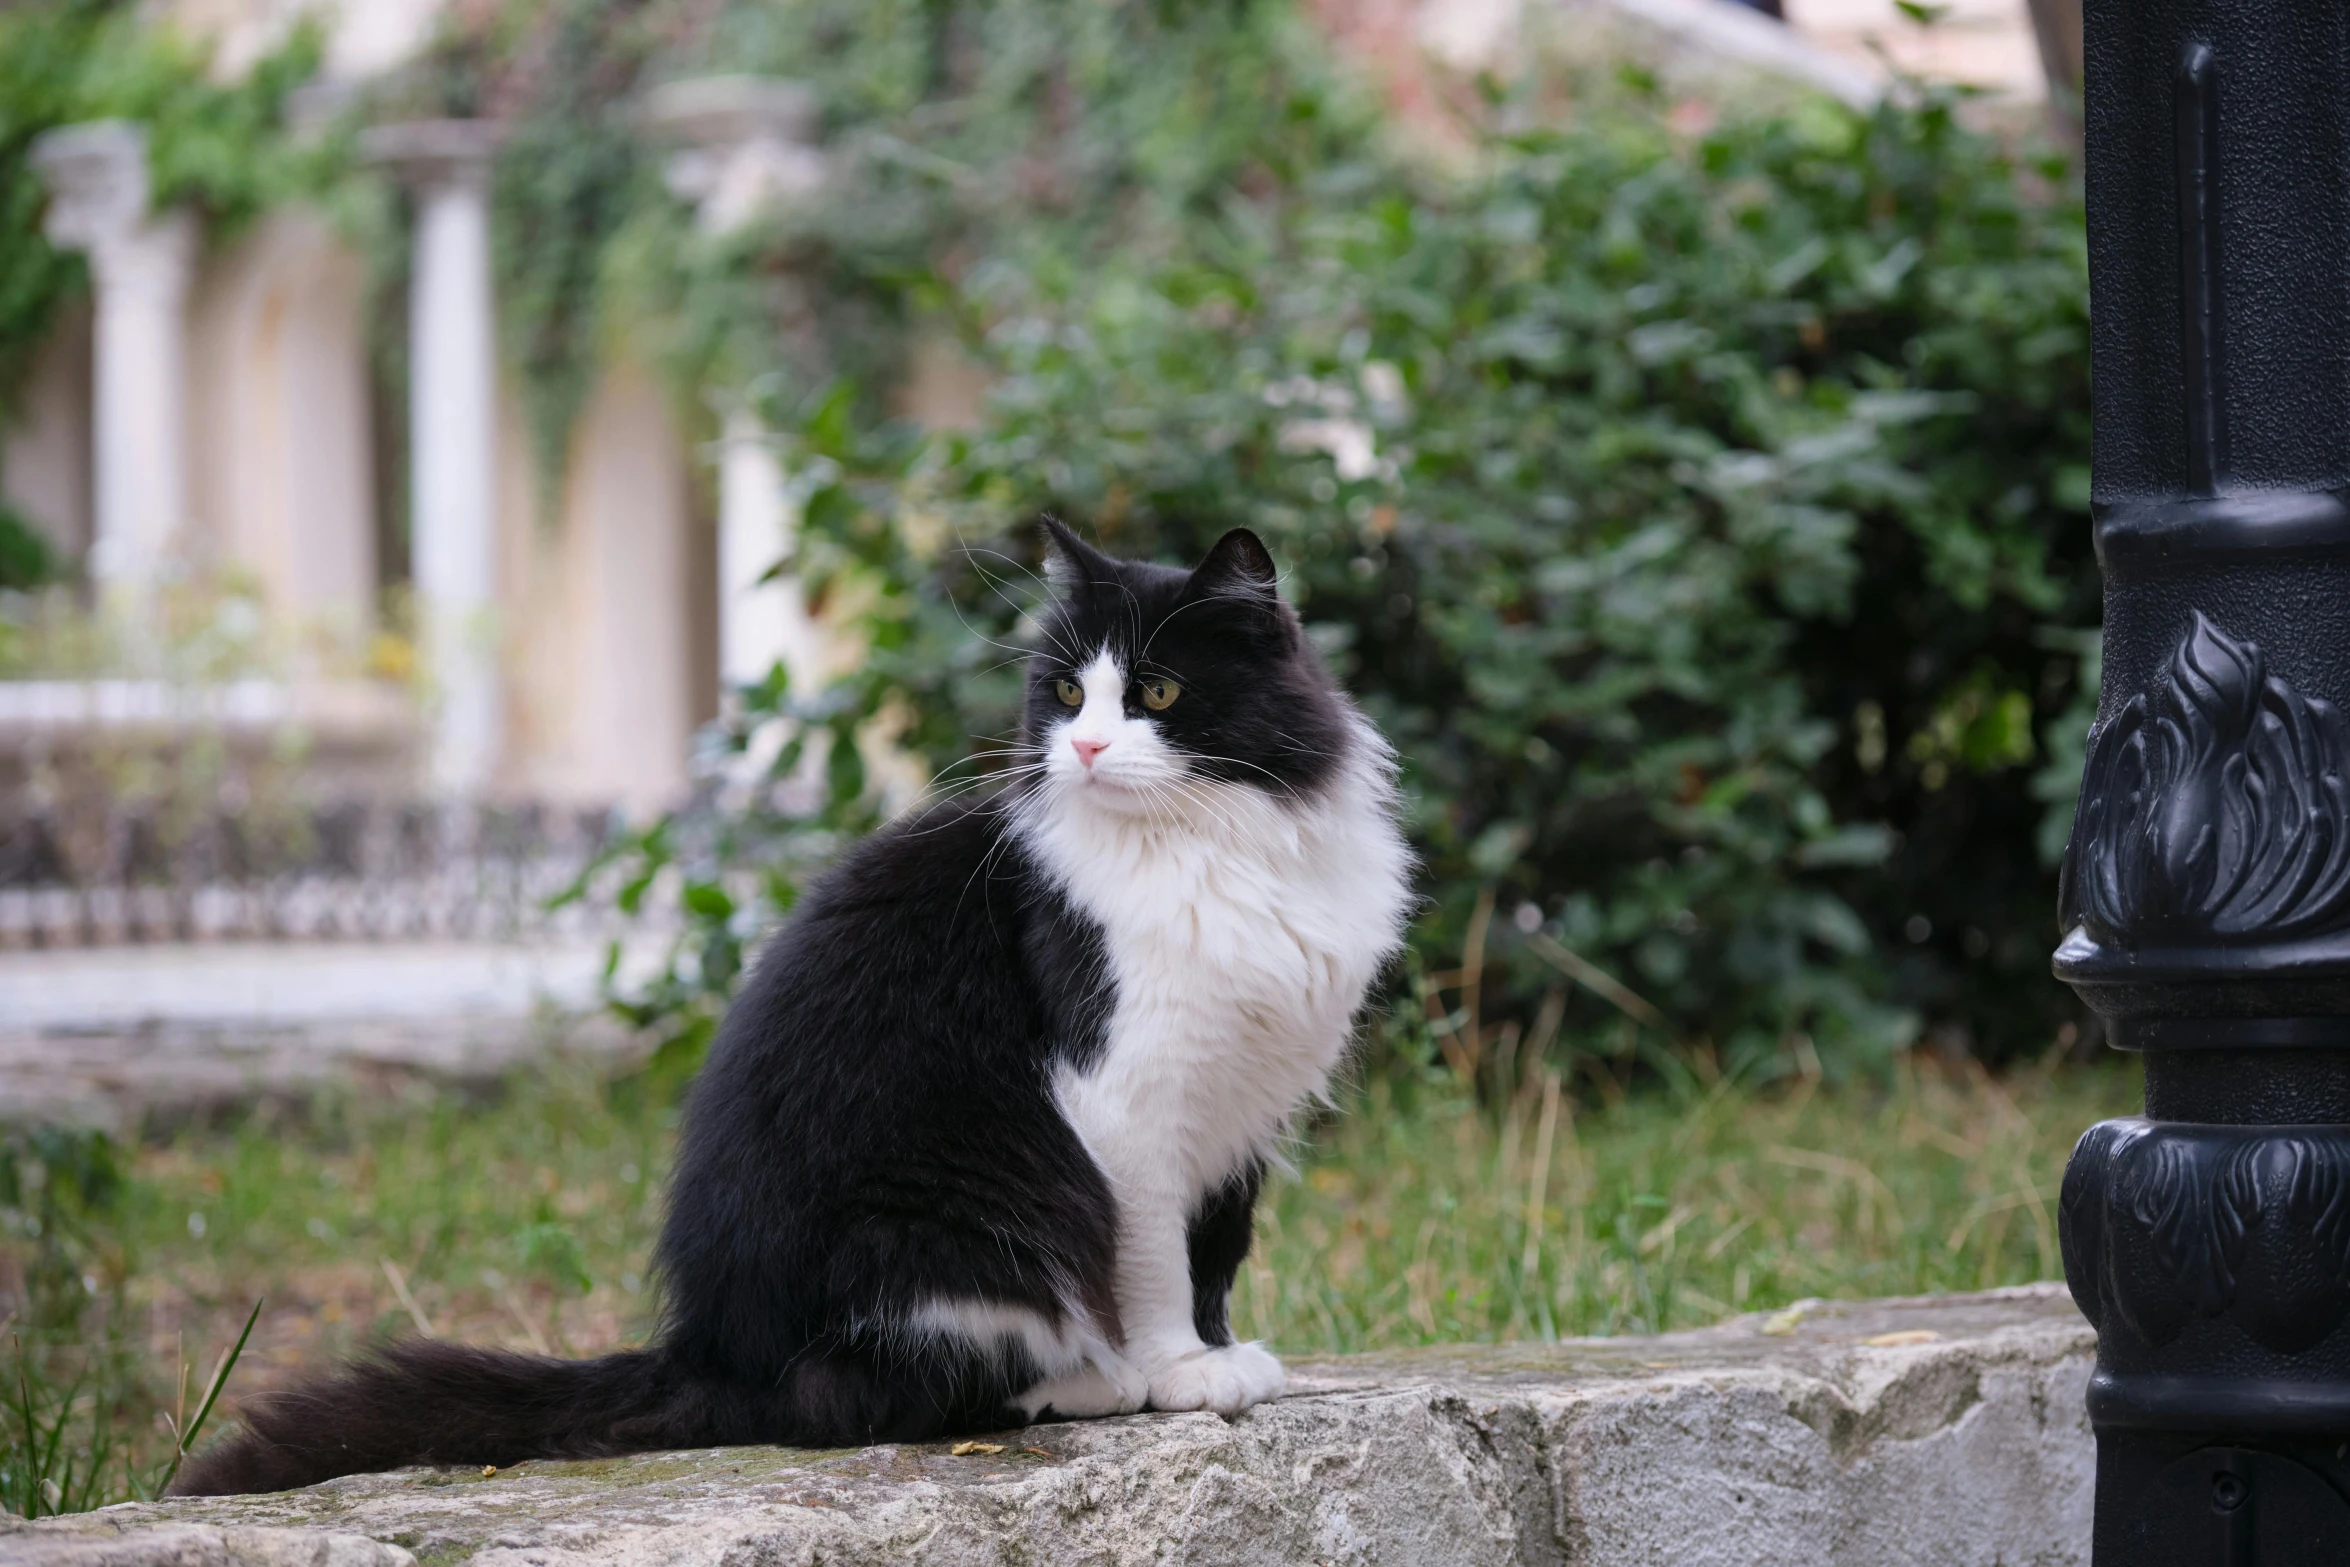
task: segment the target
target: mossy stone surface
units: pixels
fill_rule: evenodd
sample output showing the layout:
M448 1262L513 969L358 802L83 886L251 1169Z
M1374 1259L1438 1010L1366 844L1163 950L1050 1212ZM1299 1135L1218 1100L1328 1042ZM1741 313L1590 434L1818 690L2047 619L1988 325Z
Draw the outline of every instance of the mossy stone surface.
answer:
M1145 1415L1003 1433L1001 1453L952 1456L947 1444L838 1451L744 1448L522 1465L495 1473L414 1470L353 1478L283 1495L132 1505L35 1524L0 1524L0 1564L27 1567L726 1567L744 1563L1087 1563L1726 1564L1784 1560L1888 1567L1917 1563L2050 1567L2087 1562L2095 1454L2082 1402L2095 1339L2059 1285L1970 1295L1808 1305L1663 1337L1426 1349L1292 1364L1292 1392L1231 1422L1209 1414Z

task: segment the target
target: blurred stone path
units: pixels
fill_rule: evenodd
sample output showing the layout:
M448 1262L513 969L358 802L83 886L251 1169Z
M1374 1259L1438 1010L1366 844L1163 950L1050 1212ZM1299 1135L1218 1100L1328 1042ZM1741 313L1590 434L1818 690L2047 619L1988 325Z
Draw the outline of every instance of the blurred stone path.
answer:
M302 1096L339 1083L363 1092L394 1093L434 1082L485 1082L550 1050L617 1058L635 1047L626 1030L595 1010L605 948L600 939L529 943L233 943L0 952L0 1122L65 1121L127 1131L146 1119L173 1120L214 1113L270 1097ZM654 953L650 946L623 956L631 969Z

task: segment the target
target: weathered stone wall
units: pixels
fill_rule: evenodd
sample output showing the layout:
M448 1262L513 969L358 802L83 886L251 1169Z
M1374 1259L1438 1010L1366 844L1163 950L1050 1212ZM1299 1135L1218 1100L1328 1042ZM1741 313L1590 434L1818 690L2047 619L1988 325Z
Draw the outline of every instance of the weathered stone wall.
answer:
M1609 1567L2053 1567L2087 1563L2094 1460L2082 1399L2095 1339L2058 1285L1967 1296L1822 1304L1664 1337L1419 1351L1295 1364L1291 1395L1231 1421L1201 1413L1034 1427L959 1453L945 1444L819 1453L766 1448L665 1454L593 1463L531 1463L497 1475L425 1470L350 1479L287 1495L134 1506L1 1529L0 1562L12 1567L746 1567L825 1563L1022 1564L1586 1564Z

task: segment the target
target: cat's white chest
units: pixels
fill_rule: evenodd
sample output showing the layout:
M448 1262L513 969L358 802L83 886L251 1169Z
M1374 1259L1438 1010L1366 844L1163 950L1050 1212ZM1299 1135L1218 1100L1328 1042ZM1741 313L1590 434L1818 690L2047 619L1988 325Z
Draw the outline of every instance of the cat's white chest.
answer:
M1100 925L1116 994L1103 1051L1082 1070L1064 1071L1057 1087L1063 1110L1096 1157L1115 1165L1147 1156L1167 1178L1196 1194L1265 1153L1299 1103L1322 1090L1346 1048L1354 1014L1400 935L1408 898L1409 856L1394 825L1383 780L1368 776L1342 782L1326 800L1296 807L1254 790L1232 788L1218 797L1200 826L1079 814L1033 827L1028 837L1077 908Z

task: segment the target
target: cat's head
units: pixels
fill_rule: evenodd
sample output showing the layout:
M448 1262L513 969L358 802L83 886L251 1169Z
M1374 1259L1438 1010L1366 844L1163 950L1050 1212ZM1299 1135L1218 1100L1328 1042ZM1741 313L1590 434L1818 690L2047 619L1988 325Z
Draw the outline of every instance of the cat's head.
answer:
M1294 610L1277 595L1275 564L1262 542L1245 528L1228 531L1191 570L1109 558L1050 519L1046 522L1056 598L1041 615L1041 642L1028 668L1022 737L1037 765L1032 787L1061 798L1140 816L1201 800L1199 785L1244 786L1299 800L1320 788L1341 764L1353 739L1347 705L1307 638Z

